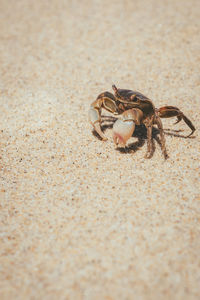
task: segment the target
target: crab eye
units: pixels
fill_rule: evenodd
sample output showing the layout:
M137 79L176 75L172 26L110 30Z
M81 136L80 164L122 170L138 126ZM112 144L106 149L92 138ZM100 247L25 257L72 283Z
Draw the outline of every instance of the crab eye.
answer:
M135 94L131 95L130 99L132 100L130 101L136 101L137 99Z

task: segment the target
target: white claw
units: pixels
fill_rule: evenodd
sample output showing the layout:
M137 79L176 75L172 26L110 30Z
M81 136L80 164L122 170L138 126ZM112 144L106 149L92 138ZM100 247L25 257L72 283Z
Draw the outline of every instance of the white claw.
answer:
M123 120L119 119L114 123L113 130L113 139L115 144L118 145L118 144L124 147L125 147L126 143L128 140L132 135L134 131L135 127L135 123L131 120Z
M100 125L101 120L100 117L100 112L96 109L92 107L91 107L89 111L89 120L94 129L100 136L104 141L108 139L107 138L102 131Z

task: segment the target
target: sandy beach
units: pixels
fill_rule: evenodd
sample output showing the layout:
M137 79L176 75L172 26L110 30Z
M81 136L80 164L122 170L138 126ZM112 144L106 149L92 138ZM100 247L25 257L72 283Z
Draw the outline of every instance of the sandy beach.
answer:
M197 300L200 296L200 188L199 180L200 164L199 114L200 94L200 2L196 0L169 0L165 1L143 0L108 1L104 0L62 1L0 0L0 216L0 300L58 300L140 300L153 299ZM146 130L138 126L129 141L126 151L118 150L112 140L113 119L103 117L103 129L108 141L104 142L94 132L88 120L88 112L90 105L102 91L112 92L112 83L120 88L140 91L151 99L157 108L167 105L179 107L197 128L191 138L185 138L191 131L183 121L174 126L175 118L163 120L168 157L165 161L160 147L158 129L153 129L154 154L151 159L144 159L147 148ZM102 116L112 116L107 112L102 110Z

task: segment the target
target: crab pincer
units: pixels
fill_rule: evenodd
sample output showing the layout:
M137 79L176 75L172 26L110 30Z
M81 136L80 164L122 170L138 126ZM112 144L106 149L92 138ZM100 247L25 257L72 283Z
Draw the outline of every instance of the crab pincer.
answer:
M97 98L91 105L90 109L89 110L89 120L95 131L99 134L102 139L102 140L106 141L108 139L107 138L102 131L101 126L101 114L102 108L114 114L118 112L117 107L114 96L111 93L107 92L103 92L105 93L101 93Z
M123 147L125 147L128 140L132 135L134 131L135 127L135 123L131 120L123 121L125 120L119 119L114 123L113 130L113 138L114 142L117 146L119 145Z
M107 139L107 138L102 131L101 126L100 127L101 122L100 111L96 109L93 107L91 107L89 111L89 120L94 129L99 135L102 139L102 140L106 141Z

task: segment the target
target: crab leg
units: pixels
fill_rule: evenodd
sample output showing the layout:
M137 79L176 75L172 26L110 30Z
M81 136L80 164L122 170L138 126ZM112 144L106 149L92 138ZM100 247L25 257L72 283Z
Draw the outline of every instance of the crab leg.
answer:
M115 103L115 98L112 94L108 92L103 92L105 93L100 94L97 98L91 105L90 109L89 110L89 120L95 131L99 134L102 139L102 140L106 141L108 139L107 138L102 131L101 126L101 114L102 108L110 112L115 113L117 112L117 107Z
M141 110L139 109L129 109L122 114L122 118L117 120L115 123L113 127L113 139L115 144L117 145L119 144L125 147L126 143L128 140L132 135L135 129L135 124L139 125L141 121L143 114Z
M177 107L171 106L165 106L158 109L158 114L160 118L164 118L177 117L177 121L174 123L176 124L180 122L183 118L184 121L192 131L187 137L191 136L194 132L196 129L191 121L184 115L182 111L180 111Z
M162 122L157 112L156 111L155 119L154 121L158 127L160 135L161 146L162 152L164 156L165 159L169 158L168 157L168 156L165 143L165 139L163 127Z
M152 122L147 123L149 124L145 124L145 125L147 129L147 152L145 156L147 158L151 158L153 153L152 137Z

